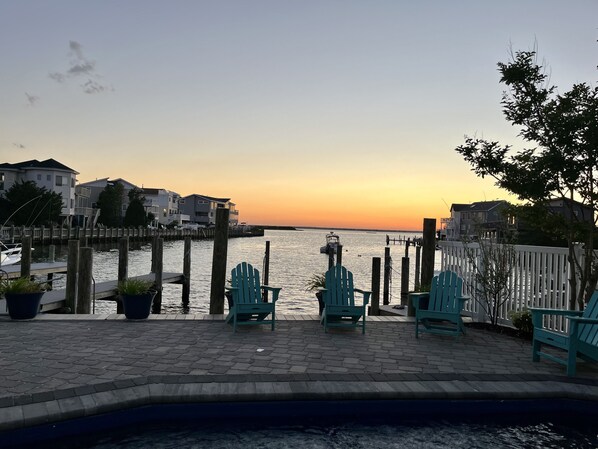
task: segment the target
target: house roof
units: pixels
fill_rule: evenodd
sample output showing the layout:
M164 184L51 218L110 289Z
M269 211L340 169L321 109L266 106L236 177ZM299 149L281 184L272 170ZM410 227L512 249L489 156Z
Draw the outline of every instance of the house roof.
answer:
M451 211L459 212L468 209L470 206L470 204L465 204L453 203L451 206Z
M205 195L195 194L190 194L192 195L188 195L185 197L183 198L194 197L199 197L210 201L226 203L226 202L230 201L230 198L218 198Z
M99 187L114 183L119 182L125 186L125 188L138 188L135 184L129 182L121 178L114 179L110 180L109 178L101 178L95 180L82 183L79 183L80 186L90 186Z
M476 202L472 203L467 209L469 211L488 211L493 209L499 206L505 205L508 203L504 200L495 200L497 201L492 201Z
M80 173L71 168L51 158L46 160L40 161L35 159L16 163L13 164L7 163L0 164L0 168L13 169L19 170L34 169L46 169L68 171L76 174Z

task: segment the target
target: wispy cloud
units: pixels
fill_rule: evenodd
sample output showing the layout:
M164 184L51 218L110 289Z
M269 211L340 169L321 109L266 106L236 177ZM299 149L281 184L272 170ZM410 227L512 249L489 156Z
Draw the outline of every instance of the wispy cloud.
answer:
M28 94L30 93L25 92L26 98L27 96L27 101L29 106L35 106L39 100L39 97L34 95Z
M63 83L72 78L79 78L83 77L87 79L80 85L84 93L91 94L99 93L110 90L114 90L112 87L102 82L102 76L96 70L96 62L87 58L84 54L82 45L75 41L69 41L69 48L70 50L68 54L70 58L68 68L64 71L58 71L50 72L48 76L57 82Z

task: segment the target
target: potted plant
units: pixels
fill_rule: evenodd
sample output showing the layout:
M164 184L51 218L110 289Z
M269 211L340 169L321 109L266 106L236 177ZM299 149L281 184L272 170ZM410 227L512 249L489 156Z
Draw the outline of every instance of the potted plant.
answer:
M47 284L33 280L28 277L21 277L14 279L3 279L0 283L0 292L4 295L9 315L12 319L19 320L31 319L35 317L39 311L41 299L46 290Z
M321 315L324 309L323 292L320 290L326 288L326 276L324 272L320 274L314 274L309 280L306 286L306 291L315 291L315 294L318 301L319 309L319 315Z
M153 300L157 292L153 288L153 281L131 278L119 282L117 288L121 300L123 305L124 313L127 319L146 319L150 313Z

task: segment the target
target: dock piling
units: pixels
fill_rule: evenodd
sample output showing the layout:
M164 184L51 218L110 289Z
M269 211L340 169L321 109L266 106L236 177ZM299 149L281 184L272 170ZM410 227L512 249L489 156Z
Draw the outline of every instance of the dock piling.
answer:
M153 301L152 308L152 313L157 314L161 313L162 295L163 287L162 283L163 279L163 238L158 238L157 241L155 253L155 278L154 287L157 291Z
M93 258L93 249L89 247L81 247L79 253L78 284L77 305L76 314L91 314L92 284L93 280L92 276Z
M32 236L25 236L22 238L21 261L21 277L31 277L31 263L32 241Z
M184 243L183 271L184 280L182 287L182 302L184 306L188 306L190 297L190 288L191 266L191 236L185 238Z
M75 314L77 310L77 293L78 275L79 253L79 240L72 239L68 241L67 272L65 297L66 301L66 306L70 314Z
M374 316L380 315L379 305L380 295L380 289L381 267L381 257L373 257L372 260L372 280L371 285L372 297L371 295L372 300L369 315Z
M384 264L384 274L383 297L383 305L389 305L390 301L390 285L391 273L392 265L390 251L390 247L385 247Z
M209 314L224 314L225 287L226 277L227 253L229 220L229 209L223 208L216 208L216 215L212 267L212 271L210 297L210 305Z
M421 285L426 286L431 284L434 272L434 263L436 243L436 219L428 218L424 218L423 227L423 245L422 256L421 279Z

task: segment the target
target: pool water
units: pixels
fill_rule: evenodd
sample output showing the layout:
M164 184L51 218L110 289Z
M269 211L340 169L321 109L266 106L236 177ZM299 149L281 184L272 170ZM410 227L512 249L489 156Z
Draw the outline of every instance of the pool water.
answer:
M89 448L101 449L174 448L244 449L307 448L359 449L364 448L454 448L481 449L504 448L598 448L598 405L592 402L565 400L535 400L531 401L305 401L241 403L163 404L116 412L0 434L0 447L50 447L54 449Z

